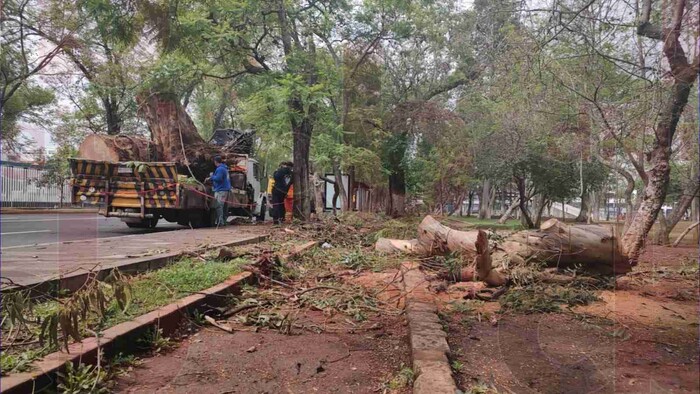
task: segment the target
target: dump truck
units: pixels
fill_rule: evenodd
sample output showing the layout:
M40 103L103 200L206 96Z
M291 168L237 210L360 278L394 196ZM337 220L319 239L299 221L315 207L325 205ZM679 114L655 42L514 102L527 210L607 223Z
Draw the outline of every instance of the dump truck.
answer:
M84 159L70 159L72 198L73 204L97 206L100 215L120 218L128 226L134 228L154 228L160 219L195 228L212 226L215 222L216 213L214 195L211 185L198 181L179 166L170 162L115 162ZM257 177L257 161L243 154L227 158L232 188L228 200L228 216L255 217L259 220L264 220L267 201L267 193L261 192L260 183Z

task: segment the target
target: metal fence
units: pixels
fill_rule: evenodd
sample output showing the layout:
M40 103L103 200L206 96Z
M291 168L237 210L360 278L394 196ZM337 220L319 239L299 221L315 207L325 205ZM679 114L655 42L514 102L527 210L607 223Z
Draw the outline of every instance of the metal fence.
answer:
M71 190L67 181L61 188L57 185L52 185L40 186L37 181L41 179L44 172L40 167L22 163L0 162L1 174L1 203L2 207L51 207L70 204L71 194Z

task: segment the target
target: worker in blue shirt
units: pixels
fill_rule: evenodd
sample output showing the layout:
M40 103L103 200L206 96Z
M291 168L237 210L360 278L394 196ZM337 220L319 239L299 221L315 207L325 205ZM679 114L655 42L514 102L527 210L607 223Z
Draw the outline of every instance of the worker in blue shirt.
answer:
M226 225L226 217L228 209L227 202L231 188L229 173L228 168L225 163L222 162L221 156L214 156L214 163L216 167L214 173L208 178L213 184L214 197L216 201L216 208L217 218L215 223L217 227Z

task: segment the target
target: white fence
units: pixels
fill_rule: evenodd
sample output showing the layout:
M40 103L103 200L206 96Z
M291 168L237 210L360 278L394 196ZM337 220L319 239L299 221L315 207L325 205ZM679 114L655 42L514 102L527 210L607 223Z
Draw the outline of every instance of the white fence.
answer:
M71 197L71 189L67 182L61 187L55 185L45 186L39 186L37 182L42 176L44 171L41 168L21 163L2 162L0 165L1 171L1 203L2 207L52 207L61 205L61 198L63 195L63 205L69 205Z

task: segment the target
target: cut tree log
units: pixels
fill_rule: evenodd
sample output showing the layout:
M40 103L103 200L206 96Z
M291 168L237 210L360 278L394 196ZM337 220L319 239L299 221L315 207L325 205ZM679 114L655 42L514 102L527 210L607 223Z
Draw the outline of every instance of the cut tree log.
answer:
M91 134L84 139L79 148L78 157L91 160L113 162L136 161L148 162L151 161L159 161L161 154L158 146L148 139L123 135L113 136L97 134Z
M632 267L628 258L622 251L621 243L615 235L612 227L597 225L579 225L571 226L554 219L549 219L541 225L540 229L523 231L511 235L503 242L498 245L493 255L494 259L498 261L507 260L514 263L526 263L530 261L540 261L556 267L573 267L579 265L587 271L605 274L623 274L631 271Z
M505 278L498 272L492 269L488 240L486 233L482 230L464 231L455 230L443 225L428 214L418 226L418 239L406 241L399 240L379 239L374 249L395 253L410 251L410 253L429 256L453 253L458 253L464 258L473 260L475 264L476 278L494 286L502 286L505 282Z
M416 239L408 240L402 240L383 238L379 238L376 242L375 246L375 250L382 252L391 254L400 253L414 253L416 249L415 248L417 241Z
M484 281L490 285L499 286L506 282L502 274L492 268L493 262L498 262L499 267L507 267L514 264L527 264L531 262L544 262L551 266L560 268L569 267L580 267L586 271L605 274L624 274L631 270L631 265L611 227L599 225L583 225L569 226L555 219L551 219L543 223L540 229L523 231L510 235L490 253L486 233L480 230L468 231L455 230L443 225L429 215L418 225L418 238L414 240L396 240L380 238L375 245L376 250L394 253L399 252L430 256L456 252L475 260L475 279Z

